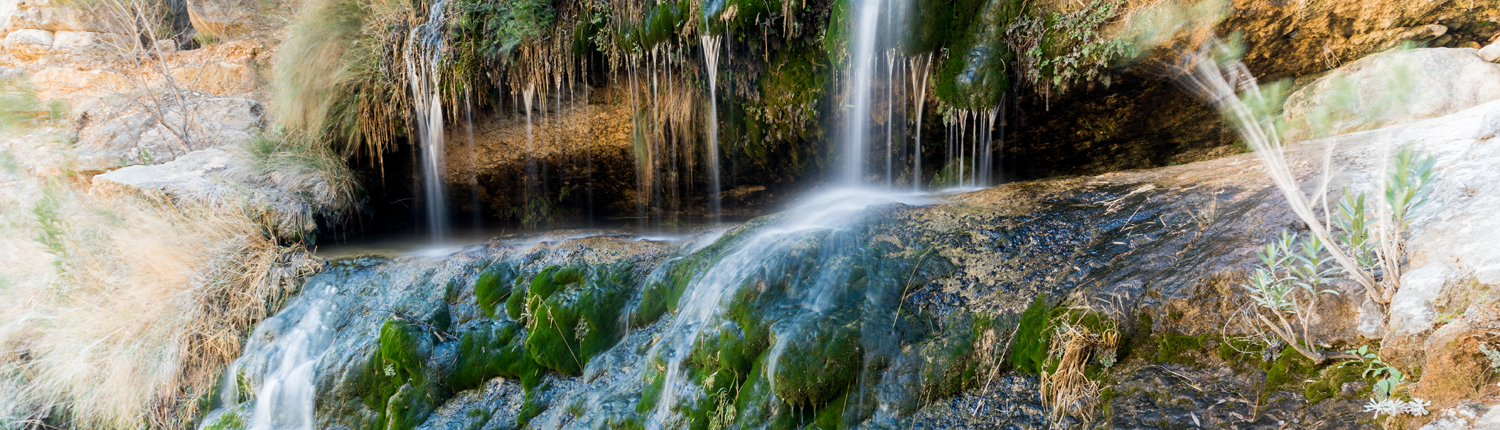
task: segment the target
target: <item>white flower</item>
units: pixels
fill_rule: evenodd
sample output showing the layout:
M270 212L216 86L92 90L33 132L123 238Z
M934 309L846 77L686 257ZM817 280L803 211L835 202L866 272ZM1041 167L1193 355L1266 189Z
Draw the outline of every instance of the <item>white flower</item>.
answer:
M1393 415L1403 412L1405 407L1405 403L1398 400L1388 399L1378 401L1372 398L1364 407L1364 412L1373 412L1378 418L1380 414Z
M1419 398L1413 398L1413 400L1405 404L1402 411L1414 416L1424 416L1428 414L1426 407L1431 404L1430 402Z

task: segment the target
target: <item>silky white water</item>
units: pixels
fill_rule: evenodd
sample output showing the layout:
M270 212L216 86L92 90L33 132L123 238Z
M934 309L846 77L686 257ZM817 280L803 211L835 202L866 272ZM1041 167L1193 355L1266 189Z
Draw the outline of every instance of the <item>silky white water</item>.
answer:
M335 333L323 322L330 305L329 297L336 293L332 285L320 285L303 294L283 311L259 325L245 347L246 354L237 360L226 370L220 397L222 405L207 415L203 421L207 426L223 414L242 414L249 411L248 430L290 429L307 430L316 429L315 409L317 368L320 360L331 344ZM254 386L254 378L246 374L260 374L259 386ZM249 385L250 393L240 393L242 383ZM293 326L283 332L275 332L288 324ZM296 317L295 323L283 320Z

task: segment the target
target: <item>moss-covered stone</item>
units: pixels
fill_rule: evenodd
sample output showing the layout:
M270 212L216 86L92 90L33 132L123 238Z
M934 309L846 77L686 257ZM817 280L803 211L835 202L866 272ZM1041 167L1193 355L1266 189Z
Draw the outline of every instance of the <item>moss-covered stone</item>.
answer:
M794 324L787 329L774 329L781 351L773 350L769 375L774 393L793 407L802 408L816 408L824 405L841 395L857 378L863 358L860 336L861 323L859 317L860 308L850 307L815 316L809 324Z
M474 290L478 306L491 318L495 317L496 307L512 293L514 281L516 277L515 269L511 265L501 262L496 262L485 269L476 279L474 286Z
M509 322L494 322L480 324L460 334L459 355L455 371L448 381L455 392L479 387L484 381L497 376L520 380L524 389L529 390L538 386L545 369L532 360L525 350L523 329L517 324Z
M532 317L525 341L526 353L539 364L562 373L573 375L579 374L592 357L614 345L622 335L618 324L621 308L631 290L626 285L631 285L629 267L548 267L530 281L525 303Z
M951 35L947 47L950 53L936 71L934 90L939 99L957 108L969 110L987 110L999 105L1001 97L1010 87L1010 65L1014 63L1014 56L1005 41L1007 28L1021 14L1024 2L1012 0L987 0L977 16L955 18L956 21L972 20L954 28L960 33Z
M1190 336L1170 332L1161 334L1157 338L1155 361L1159 363L1171 363L1189 365L1197 363L1191 354L1201 349L1205 342L1206 336Z
M430 414L450 393L444 385L443 376L436 374L434 369L426 365L433 348L433 334L420 325L392 317L382 325L378 344L372 352L358 381L357 389L365 404L380 415L381 428L390 430L414 428L424 422Z
M1009 358L1010 365L1021 372L1036 374L1044 370L1048 355L1051 326L1051 317L1053 313L1053 306L1048 303L1046 293L1037 296L1031 305L1023 312L1015 334Z

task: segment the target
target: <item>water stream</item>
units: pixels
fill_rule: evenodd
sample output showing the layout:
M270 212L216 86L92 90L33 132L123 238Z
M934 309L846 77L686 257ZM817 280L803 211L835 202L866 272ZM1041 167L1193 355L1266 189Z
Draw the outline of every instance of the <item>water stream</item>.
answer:
M407 77L411 87L418 137L421 144L422 162L423 193L426 221L434 242L442 243L448 227L446 194L443 179L446 170L443 114L442 99L438 93L440 86L438 68L442 63L446 47L443 36L445 17L443 0L434 1L428 12L428 21L412 29L405 51L404 59Z
M721 218L721 206L719 160L719 137L717 113L717 85L718 61L722 36L714 35L703 35L701 37L706 66L708 70L709 86L709 95L708 118L706 125L708 140L705 157L707 163L709 187L708 192L710 204L710 215L716 223Z

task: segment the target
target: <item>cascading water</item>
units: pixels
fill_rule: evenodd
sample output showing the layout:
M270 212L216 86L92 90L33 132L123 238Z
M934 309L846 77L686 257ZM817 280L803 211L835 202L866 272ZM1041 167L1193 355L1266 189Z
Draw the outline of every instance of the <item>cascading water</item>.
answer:
M911 65L909 69L914 91L912 95L913 103L916 108L916 121L915 146L913 156L913 171L912 180L913 190L918 191L922 190L922 177L921 160L922 156L921 141L921 136L928 78L933 54L929 53L919 55L909 60Z
M440 87L437 69L442 63L446 48L443 35L445 19L443 0L434 1L428 12L428 21L412 29L405 51L404 59L407 77L411 88L418 134L422 150L423 187L428 228L434 242L442 242L447 231L447 207L443 177L446 170L443 116L441 98L438 93Z
M708 71L709 91L710 95L709 100L708 118L706 124L708 139L705 157L708 171L710 212L713 222L719 223L721 214L721 195L719 163L718 158L719 144L717 110L717 75L721 36L715 35L703 35L701 38L705 61Z
M867 135L876 56L883 0L860 0L853 5L853 21L848 84L845 94L850 98L850 106L846 117L843 138L846 159L843 167L842 182L848 185L863 184L866 158Z
M324 317L330 306L330 297L337 292L332 285L314 286L277 315L261 323L247 343L244 354L226 370L220 396L221 406L205 416L204 424L219 422L222 415L235 414L241 422L249 415L248 430L315 429L316 370L320 360L332 342L334 331L325 324ZM255 378L244 375L259 375L259 386L249 385ZM253 399L241 399L253 395Z

